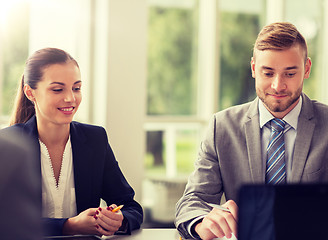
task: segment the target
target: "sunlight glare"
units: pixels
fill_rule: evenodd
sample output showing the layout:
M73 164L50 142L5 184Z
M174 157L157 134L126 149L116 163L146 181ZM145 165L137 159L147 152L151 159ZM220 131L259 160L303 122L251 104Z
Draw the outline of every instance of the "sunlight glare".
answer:
M6 27L6 24L8 20L9 15L13 8L19 6L17 5L30 1L28 0L0 0L0 26L2 27Z

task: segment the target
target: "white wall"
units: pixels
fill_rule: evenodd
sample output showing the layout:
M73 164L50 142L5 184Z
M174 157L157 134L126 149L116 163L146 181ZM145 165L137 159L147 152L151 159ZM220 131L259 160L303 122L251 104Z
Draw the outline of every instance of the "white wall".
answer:
M107 92L107 127L111 144L122 169L129 182L135 190L137 199L141 200L141 183L143 176L143 163L145 147L145 139L143 127L146 108L146 79L147 65L146 61L147 57L146 53L147 41L147 0L111 0L109 6L109 37L108 41L109 45L108 83Z

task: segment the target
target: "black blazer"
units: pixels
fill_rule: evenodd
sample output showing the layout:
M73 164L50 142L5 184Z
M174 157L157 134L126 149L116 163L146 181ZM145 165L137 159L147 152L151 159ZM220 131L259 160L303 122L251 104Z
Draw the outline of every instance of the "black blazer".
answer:
M119 167L112 150L108 142L106 131L102 127L85 124L73 121L70 125L70 132L72 148L75 188L76 196L77 214L89 208L97 208L100 203L100 198L106 201L107 205L114 204L119 205L124 204L124 208L121 210L125 219L128 221L128 235L132 230L140 228L143 218L143 212L142 208L134 199L134 191L125 178ZM37 150L39 161L40 175L41 173L40 148L38 140L38 135L36 117L34 116L24 124L17 124L0 131L12 131L16 129L24 134L30 135L38 149ZM58 219L48 218L43 220L45 235L62 235L63 225L67 219Z

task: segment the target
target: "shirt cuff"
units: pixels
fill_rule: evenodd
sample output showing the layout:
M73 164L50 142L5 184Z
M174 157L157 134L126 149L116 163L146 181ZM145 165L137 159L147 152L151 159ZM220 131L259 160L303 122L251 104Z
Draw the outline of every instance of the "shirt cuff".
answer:
M204 215L200 216L192 220L189 224L187 228L189 234L195 239L200 239L199 235L195 232L195 228L196 224L197 224L203 220L203 218L207 215Z
M128 234L128 230L129 224L127 220L126 219L125 217L122 222L122 224L118 231L114 233L117 235L123 235Z

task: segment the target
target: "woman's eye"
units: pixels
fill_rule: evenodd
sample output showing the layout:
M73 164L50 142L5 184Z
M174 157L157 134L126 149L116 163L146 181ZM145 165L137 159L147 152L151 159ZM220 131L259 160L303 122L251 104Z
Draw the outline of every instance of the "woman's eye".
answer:
M72 89L75 91L80 91L81 89L81 87L77 87Z
M52 89L52 91L57 92L61 92L63 90L61 89Z

